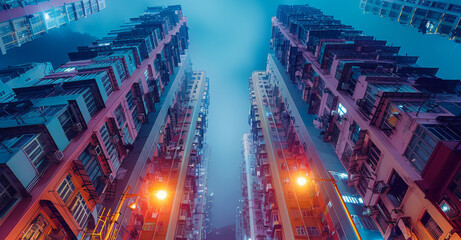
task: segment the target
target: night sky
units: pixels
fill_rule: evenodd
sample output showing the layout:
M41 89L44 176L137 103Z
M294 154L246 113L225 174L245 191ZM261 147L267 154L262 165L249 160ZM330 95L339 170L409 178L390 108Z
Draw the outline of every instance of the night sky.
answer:
M307 1L239 0L186 0L182 1L106 0L107 9L49 33L40 38L21 47L9 51L7 55L0 56L0 66L31 61L51 61L55 68L68 61L67 52L76 50L77 46L90 44L94 40L101 37L130 18L139 16L147 6L178 4L183 5L183 13L189 19L190 48L194 69L207 71L211 84L211 102L209 119L208 140L211 150L209 169L209 191L214 192L215 200L213 223L216 228L234 224L235 220L235 211L240 194L239 173L239 165L241 161L241 138L248 129L248 113L249 109L248 90L248 80L252 71L265 69L267 53L269 49L271 25L271 16L275 15L278 4L303 4ZM410 26L404 26L396 22L370 14L363 15L359 7L359 0L308 0L310 5L321 9L326 13L368 34L402 47L401 53L420 57L419 64L431 67L440 67L439 76L453 79L461 77L461 46L438 35L423 35Z

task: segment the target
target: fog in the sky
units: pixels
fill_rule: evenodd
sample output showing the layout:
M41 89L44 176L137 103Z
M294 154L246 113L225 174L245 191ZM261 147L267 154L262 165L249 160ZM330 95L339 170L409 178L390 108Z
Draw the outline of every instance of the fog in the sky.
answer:
M72 23L14 50L10 50L7 55L0 56L0 66L28 61L50 61L57 67L68 60L67 53L80 45L88 45L93 40L101 37L130 18L140 15L147 6L178 4L183 5L183 14L189 18L190 50L195 69L204 69L210 78L211 92L211 102L209 119L208 140L211 150L209 169L209 191L214 192L215 204L213 215L213 223L216 228L235 223L235 210L239 201L240 187L238 178L241 158L241 137L248 129L248 113L249 109L248 90L248 80L253 70L264 70L267 53L269 49L271 28L271 16L275 16L277 4L303 4L307 1L237 0L186 0L180 1L168 0L106 0L107 8L87 18ZM359 7L359 0L311 0L309 4L320 9L350 25L382 40L387 40L395 45L402 46L401 53L410 55L421 56L419 62L422 66L440 67L439 77L461 78L461 47L453 42L437 35L423 35L411 27L369 14L363 15Z

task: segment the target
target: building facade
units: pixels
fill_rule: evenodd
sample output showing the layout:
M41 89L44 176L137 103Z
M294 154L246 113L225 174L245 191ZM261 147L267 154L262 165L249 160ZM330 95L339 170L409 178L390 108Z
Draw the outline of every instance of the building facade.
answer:
M258 178L256 170L256 166L255 155L253 145L252 135L248 133L243 135L242 143L242 147L241 180L241 190L242 198L241 198L237 216L236 233L236 239L255 239L253 240L265 239L266 233L264 230L263 225L264 220L263 218L262 197L264 196L264 192L261 186L258 182Z
M266 72L288 101L288 108L298 126L296 131L302 136L310 135L314 143L304 142L306 148L333 154L322 156L321 163L329 170L337 165L343 168L348 185L354 187L359 195L366 214L371 217L385 239L459 239L459 183L458 185L461 135L460 114L460 81L439 79L436 75L438 69L416 65L417 57L398 55L399 47L387 45L385 41L377 40L322 14L320 10L305 6L280 6L276 16L272 20L273 25L271 42L274 53L268 56L268 64ZM363 226L368 225L365 221L360 221ZM331 145L326 149L324 142Z
M253 208L242 206L242 216L248 216L249 224L244 226L250 228L242 231L254 232L255 239L325 239L329 240L338 239L357 239L346 213L340 204L332 184L328 182L320 181L316 182L312 181L307 182L305 186L299 186L297 181L298 177L314 176L312 166L308 159L313 153L304 148L295 129L297 125L289 114L287 107L288 103L281 94L280 89L276 86L265 72L253 72L249 82L251 108L249 117L251 140L251 148L254 153L254 176L252 171L250 177L255 180L255 187L248 190L256 196L247 197L248 205L252 204ZM246 221L245 217L242 221Z
M2 0L0 3L0 50L4 55L10 49L14 47L18 47L27 42L37 38L51 30L62 26L70 22L78 20L100 11L105 8L105 0L72 0L68 1L60 0Z
M205 222L202 217L203 209L203 191L199 194L198 190L204 190L204 186L200 186L199 168L206 161L204 149L207 122L209 82L204 71L198 71L193 73L188 82L184 82L178 97L176 102L170 109L166 124L156 145L152 163L147 167L146 188L157 188L162 185L171 195L166 200L156 204L144 203L145 209L140 208L139 213L144 215L144 223L140 239L202 239L201 229L197 228Z
M17 65L13 66L9 66L3 69L0 69L0 102L6 102L14 100L15 94L12 88L18 88L23 87L30 86L36 83L41 78L51 73L53 70L51 63L28 63L26 64Z
M370 13L397 21L402 24L406 25L408 24L424 34L437 34L455 41L458 43L461 42L461 27L460 23L461 15L461 2L454 0L439 0L435 1L421 0L361 0L360 4L360 8L364 10L364 13Z
M39 239L47 237L53 239L76 239L85 234L92 234L102 209L115 209L123 192L129 185L134 193L140 192L146 178L147 168L153 161L160 135L168 123L173 107L188 96L185 87L193 78L190 59L186 50L188 46L188 26L180 6L171 6L164 8L149 8L139 18L131 18L130 22L89 46L79 47L77 52L69 53L70 61L30 86L13 89L16 95L14 100L0 105L0 153L1 157L0 230L2 237L9 239ZM126 203L121 207L124 214L115 230L118 235L133 234L132 213L127 211Z

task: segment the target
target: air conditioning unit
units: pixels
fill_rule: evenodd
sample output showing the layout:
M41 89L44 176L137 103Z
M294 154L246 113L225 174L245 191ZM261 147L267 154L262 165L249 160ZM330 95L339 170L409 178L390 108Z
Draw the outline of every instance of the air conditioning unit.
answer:
M56 151L52 153L53 160L54 159L58 161L58 162L62 160L64 156L62 152L63 151L57 150Z
M380 181L376 183L374 188L374 192L377 193L383 194L387 192L390 187L390 186L386 184L382 181Z
M79 132L83 131L83 125L81 123L78 122L76 123L71 127L76 131Z
M101 155L102 151L99 145L97 146L93 147L95 148L90 149L90 154L97 156Z

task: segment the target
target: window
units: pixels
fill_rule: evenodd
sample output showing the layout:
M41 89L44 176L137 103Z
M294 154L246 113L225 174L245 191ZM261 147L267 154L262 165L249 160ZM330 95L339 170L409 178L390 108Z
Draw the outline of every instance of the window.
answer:
M312 217L313 215L312 211L305 209L303 209L302 212L302 216L305 217Z
M331 139L330 141L335 148L336 148L337 143L339 139L339 136L341 132L339 128L336 124L333 124L333 129L331 135Z
M22 238L24 240L34 240L43 239L41 238L45 236L45 231L49 225L49 224L46 218L41 214L39 214L32 222L29 228L25 233Z
M360 194L364 197L368 188L369 179L371 178L371 174L369 170L366 166L362 166L360 170L360 178L357 187L359 191Z
M347 109L340 103L339 103L337 111L338 111L339 116L342 116L346 114L347 113Z
M307 229L308 236L318 237L319 235L319 233L316 227L314 226L308 226L306 227Z
M456 217L457 213L458 213L456 209L451 206L446 200L442 200L440 204L439 205L440 209L450 218Z
M77 69L74 67L70 67L62 69L65 71L63 72L73 72Z
M108 97L112 93L113 93L114 90L113 89L112 84L109 78L109 75L106 73L104 73L101 78L101 82L103 83L103 86Z
M392 131L396 126L399 119L399 112L397 108L392 104L389 104L385 113L384 118L383 116L383 121L381 125L381 129L387 131L385 130L389 130Z
M82 228L83 228L86 222L86 221L90 214L90 211L87 206L84 199L81 194L80 192L79 192L74 199L73 203L70 205L69 209L71 213L74 218Z
M95 100L92 93L90 89L87 89L84 93L83 95L85 103L86 104L91 117L93 117L96 113L98 109L97 105L96 104Z
M145 94L144 93L143 85L141 79L138 79L138 86L141 94Z
M129 109L132 110L135 106L133 99L133 92L131 90L126 94L126 98Z
M405 196L408 186L405 182L398 174L395 170L394 170L391 176L390 180L388 184L390 187L390 189L387 194L388 198L391 200L392 204L396 207L400 206Z
M74 191L75 189L75 187L72 181L72 178L70 174L69 173L60 185L57 190L58 195L60 196L64 203L66 203Z
M124 123L126 122L126 118L124 112L124 110L121 104L119 104L117 108L114 110L114 114L118 124L120 128L123 127Z
M186 227L184 223L179 223L177 229L177 231L176 236L185 236Z
M111 137L109 133L107 123L106 123L100 128L99 132L100 132L103 143L109 155L110 159L111 160L115 171L117 171L120 165L120 162L117 150L114 144L110 139Z
M361 108L365 113L371 114L374 107L374 105L376 101L376 96L378 95L378 91L377 88L371 86L371 84L370 83L367 87L366 94L365 94Z
M334 96L332 94L328 94L326 103L327 107L331 110L333 106L333 101L334 103L333 99L334 101Z
M389 225L390 214L381 199L379 199L377 203L376 207L378 211L376 216L376 220L378 223L382 231L382 232L386 232L387 229Z
M116 63L116 69L120 78L120 81L123 83L126 78L126 74L123 66L121 60L117 60Z
M378 148L374 143L370 141L370 144L367 153L367 162L372 169L375 170L379 162L381 154L381 152Z
M45 144L43 138L44 137L40 134L31 141L25 146L24 150L26 154L34 165L36 166L37 170L41 171L44 167L46 162L45 153Z
M125 142L125 143L132 144L133 142L133 140L128 129L128 126L125 126L122 131L123 138Z
M87 147L81 154L78 158L82 163L85 169L85 170L98 194L102 194L101 193L105 186L104 180L102 178L103 173L97 156L93 153L92 153L94 148L95 149L99 147L100 146L96 146L88 145Z
M149 75L148 70L145 70L144 74L146 81L149 79Z
M76 121L73 115L69 110L69 107L66 111L61 114L58 118L65 133L69 141L71 141L77 134L73 127L76 122Z
M132 111L132 118L137 132L138 130L138 133L141 128L142 124L142 123L140 119L139 118L139 113L137 107Z
M439 139L440 140L461 140L461 131L459 125L455 125L451 126L445 125L425 124L425 125L417 127L411 140L404 154L405 156L415 168L417 171L422 172L434 149Z
M277 212L273 212L272 219L273 217L273 222L278 222L278 216Z
M18 198L17 196L18 194L17 190L14 187L11 183L4 175L0 175L0 217L2 217L14 204Z
M361 130L360 126L354 121L351 125L351 133L350 138L353 144L356 144L358 142L360 134L360 130Z
M306 232L304 226L296 226L297 235L301 235L302 236L306 235Z
M420 221L423 225L431 237L435 240L439 239L443 233L443 231L439 226L434 220L428 212L426 211L422 217Z

